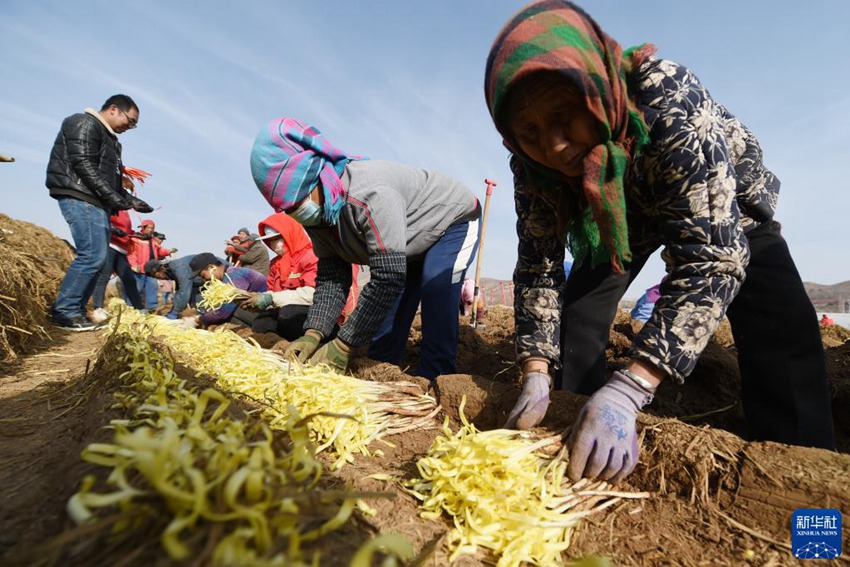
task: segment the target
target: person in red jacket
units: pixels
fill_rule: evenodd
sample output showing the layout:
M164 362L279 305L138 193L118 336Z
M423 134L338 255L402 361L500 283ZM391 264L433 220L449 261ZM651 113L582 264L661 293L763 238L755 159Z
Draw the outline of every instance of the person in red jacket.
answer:
M139 233L132 239L133 245L127 257L130 266L135 273L137 288L140 294L144 293L144 307L149 310L158 307L158 284L156 279L145 275L144 266L147 261L154 259L158 260L165 258L171 254L172 250L161 247L153 237L156 227L153 220L147 219L142 221L139 227Z
M244 251L237 250L237 246L241 245L241 238L239 235L235 235L225 242L227 246L224 251L225 256L230 263L236 266L242 265L239 263Z
M139 227L139 231L132 239L133 245L128 255L128 261L135 272L140 273L144 273L144 265L148 260L165 258L175 251L161 246L162 239L154 236L160 234L155 231L156 226L153 220L147 219L142 221Z
M275 255L270 264L267 280L268 292L255 294L243 303L243 308L262 311L264 313L254 321L253 328L254 332L274 332L286 339L291 341L301 336L309 307L312 303L317 271L318 260L313 251L312 242L301 225L283 213L276 213L268 217L259 224L258 230L260 239Z
M122 210L110 216L110 239L106 262L98 275L92 297L94 310L91 316L93 323L101 323L109 317L104 307L105 291L112 273L116 273L122 283L127 299L132 306L137 309L143 309L144 305L136 285L136 280L127 258L129 252L133 245L132 238L132 223L127 210Z

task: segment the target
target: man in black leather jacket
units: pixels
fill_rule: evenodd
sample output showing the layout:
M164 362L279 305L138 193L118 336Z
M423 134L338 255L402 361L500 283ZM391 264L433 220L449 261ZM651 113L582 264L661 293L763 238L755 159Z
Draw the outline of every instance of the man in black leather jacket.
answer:
M116 135L137 127L139 108L129 96L118 94L107 99L99 112L93 109L67 117L63 122L52 149L47 169L46 185L52 197L57 199L61 211L70 228L77 255L64 277L51 312L52 323L63 329L74 331L85 331L97 328L86 316L85 307L95 287L98 274L107 257L110 228L109 216L114 211L132 209L145 213L154 210L148 204L124 190L122 184L121 146Z

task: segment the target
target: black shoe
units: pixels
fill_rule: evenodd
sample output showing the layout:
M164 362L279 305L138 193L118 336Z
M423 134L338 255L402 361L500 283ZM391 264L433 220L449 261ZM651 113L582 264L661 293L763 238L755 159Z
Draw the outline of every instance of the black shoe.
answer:
M54 314L52 318L52 321L55 326L61 329L74 332L81 332L90 331L102 328L103 324L97 324L93 323L86 318L81 316L73 318L69 318Z

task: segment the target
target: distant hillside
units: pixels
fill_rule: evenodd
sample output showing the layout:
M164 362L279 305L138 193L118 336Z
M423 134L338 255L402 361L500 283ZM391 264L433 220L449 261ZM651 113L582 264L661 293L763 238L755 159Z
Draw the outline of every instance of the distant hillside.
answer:
M836 284L826 285L804 281L805 288L817 311L836 312L850 312L850 280ZM500 280L489 278L482 278L479 285L488 305L513 305L513 286L511 281ZM845 309L840 308L842 302Z
M825 285L808 282L804 282L805 288L817 311L838 312L845 312L850 311L850 285L850 281L846 281L830 285Z

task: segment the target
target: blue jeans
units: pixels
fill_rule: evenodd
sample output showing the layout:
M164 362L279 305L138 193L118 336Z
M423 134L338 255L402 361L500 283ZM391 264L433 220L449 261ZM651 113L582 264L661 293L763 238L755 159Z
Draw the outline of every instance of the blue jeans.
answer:
M155 309L158 305L158 280L155 278L142 273L135 272L138 293L141 296L144 303L144 308L150 310Z
M459 309L462 285L465 274L472 261L479 237L479 221L457 223L449 228L443 235L425 254L421 262L408 263L405 289L395 303L370 345L369 355L371 359L399 364L406 346L410 328L421 300L422 339L420 349L420 365L416 374L432 380L440 375L455 373L457 344L459 331Z
M77 255L63 278L56 300L52 308L53 314L70 319L76 318L85 314L85 307L94 290L98 275L107 257L110 230L109 225L109 216L107 211L86 202L68 197L58 198L59 207L70 229Z
M94 308L104 308L105 293L108 283L113 271L119 276L127 299L133 307L140 310L145 309L136 287L136 281L132 270L128 262L126 255L121 253L110 247L108 250L107 260L99 273L92 299Z

